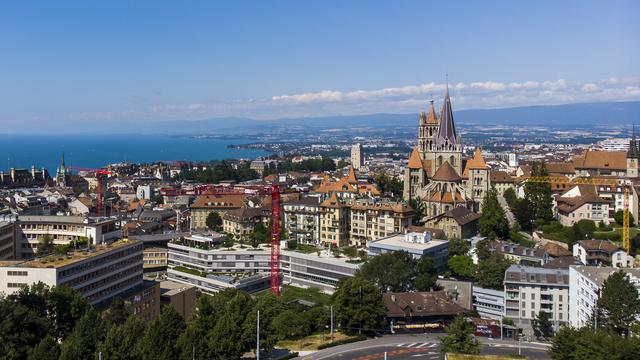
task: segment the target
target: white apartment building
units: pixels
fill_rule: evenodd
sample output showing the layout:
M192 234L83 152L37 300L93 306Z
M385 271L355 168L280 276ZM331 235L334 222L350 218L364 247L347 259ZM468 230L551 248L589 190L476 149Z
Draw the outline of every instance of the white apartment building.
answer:
M551 269L518 265L511 265L505 273L504 285L505 301L505 316L511 318L519 325L524 326L530 325L541 310L550 314L550 319L556 327L569 321L569 270Z
M628 267L633 267L634 260L632 256L630 256L620 247L608 240L581 240L573 245L573 256L581 261L581 263L585 265L598 266L612 266L617 268Z
M220 246L224 238L221 234L207 235L194 235L172 241L168 244L168 274L170 280L190 284L208 292L216 292L227 287L235 287L249 292L260 290L268 286L268 274L270 270L270 248L265 245L255 248L234 245L231 249ZM281 250L280 265L283 283L304 287L313 287L329 293L333 291L339 280L346 277L354 276L360 264L348 262L345 258L338 258L324 251L309 254L288 250Z
M23 259L33 257L37 249L39 241L45 236L50 236L55 245L65 245L87 238L94 245L113 240L122 237L122 232L117 225L117 220L108 218L95 218L80 216L18 216L17 223L17 241L18 245L16 256Z
M405 251L411 254L414 258L418 259L423 256L427 256L432 258L434 267L440 272L446 270L449 253L448 252L449 240L432 239L432 233L426 231L422 233L416 233L414 232L389 236L367 242L368 256L375 256L386 253L398 251Z
M26 286L41 282L50 286L68 285L73 289L80 292L91 305L109 301L115 296L143 283L143 242L132 240L120 240L112 243L95 246L85 251L78 251L64 255L50 255L45 257L24 261L0 261L0 293L11 294Z
M570 300L569 309L569 324L573 327L579 328L585 326L594 326L591 322L604 281L613 273L621 270L625 272L630 280L640 292L640 269L622 269L611 267L579 266L571 266L569 269L569 296Z
M472 303L473 309L477 311L481 318L485 318L499 320L504 317L505 298L504 291L502 291L473 286L472 297Z
M319 197L304 197L298 201L283 204L284 222L284 226L290 238L295 239L297 243L320 245L320 201Z

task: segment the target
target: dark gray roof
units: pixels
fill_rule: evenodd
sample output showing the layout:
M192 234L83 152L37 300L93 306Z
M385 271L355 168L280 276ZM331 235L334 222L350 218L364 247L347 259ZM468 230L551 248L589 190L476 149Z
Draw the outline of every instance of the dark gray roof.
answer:
M445 143L445 140L448 140L449 144L458 144L458 139L455 127L452 108L449 93L448 84L447 87L445 97L441 113L440 120L440 124L437 136L436 137L436 144L441 145Z

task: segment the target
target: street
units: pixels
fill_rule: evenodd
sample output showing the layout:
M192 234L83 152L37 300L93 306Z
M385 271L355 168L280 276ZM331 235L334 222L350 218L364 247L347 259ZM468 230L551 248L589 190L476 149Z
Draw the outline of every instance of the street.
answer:
M308 360L346 359L365 360L384 359L385 353L388 359L400 360L405 359L420 359L437 360L444 359L444 354L440 352L439 347L440 343L439 338L440 334L400 334L398 335L391 335L364 341L334 347L299 357L299 359ZM518 342L509 340L495 340L487 338L479 338L481 354L494 355L511 355L518 354ZM549 359L548 350L549 346L545 344L523 342L521 346L522 354L530 359Z

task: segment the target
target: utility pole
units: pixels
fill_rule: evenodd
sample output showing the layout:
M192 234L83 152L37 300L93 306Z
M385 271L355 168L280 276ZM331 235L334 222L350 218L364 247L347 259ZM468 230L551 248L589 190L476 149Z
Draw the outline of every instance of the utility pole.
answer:
M501 316L500 321L500 339L503 340L503 319Z
M330 308L330 337L333 342L333 309L333 305L331 305Z
M518 338L518 355L521 356L522 350L521 346L522 338L522 334L520 334L520 336Z
M256 342L256 360L259 360L260 358L260 338L259 334L260 328L260 313L258 309L257 312L257 323Z

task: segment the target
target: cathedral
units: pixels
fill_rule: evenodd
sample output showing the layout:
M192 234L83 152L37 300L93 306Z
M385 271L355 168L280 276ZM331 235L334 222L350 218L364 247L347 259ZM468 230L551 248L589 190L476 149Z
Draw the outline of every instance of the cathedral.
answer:
M451 210L459 205L480 213L483 198L490 186L489 169L484 160L481 149L477 148L471 159L463 159L462 138L456 131L448 85L439 117L436 113L433 100L430 104L428 114L422 110L419 117L418 136L417 146L412 150L404 176L404 199L420 201L424 206L426 218L430 218Z

